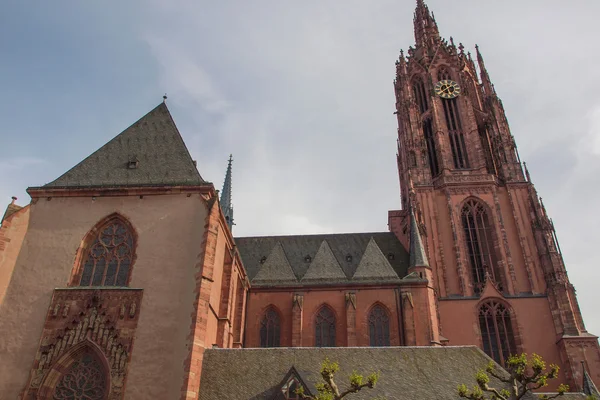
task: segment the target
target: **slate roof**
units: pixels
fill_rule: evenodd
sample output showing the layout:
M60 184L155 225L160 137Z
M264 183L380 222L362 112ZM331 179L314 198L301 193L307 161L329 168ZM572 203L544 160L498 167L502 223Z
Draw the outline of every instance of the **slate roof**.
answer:
M238 248L249 278L254 286L273 286L335 284L362 283L367 281L380 283L389 282L399 282L401 278L407 275L408 261L408 253L392 232L379 232L377 233L358 233L286 236L250 237L235 238L235 242ZM277 260L273 261L272 253L276 255ZM274 248L282 248L274 253ZM290 272L290 268L293 274L293 280Z
M200 175L189 153L165 103L161 103L136 122L60 177L44 186L46 188L116 187L124 186L196 186L206 184Z
M204 354L199 400L229 399L242 400L272 399L279 389L279 385L293 366L313 393L314 384L320 381L319 372L321 363L326 357L340 364L340 371L336 374L338 386L343 389L348 387L348 377L354 369L365 376L374 371L380 371L379 381L373 390L364 390L349 397L355 400L364 400L382 396L389 400L398 399L412 400L435 399L457 399L457 385L464 383L471 387L475 384L475 373L486 366L490 359L476 346L452 347L399 347L375 348L371 347L329 348L278 348L256 349L207 349ZM500 383L492 378L492 385L499 387ZM534 396L527 396L523 399L534 399Z

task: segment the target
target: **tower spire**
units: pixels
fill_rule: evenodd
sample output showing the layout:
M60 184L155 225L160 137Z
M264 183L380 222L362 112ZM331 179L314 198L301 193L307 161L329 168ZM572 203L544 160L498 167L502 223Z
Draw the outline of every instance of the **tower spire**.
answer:
M233 216L232 195L232 163L233 159L231 153L228 161L228 165L222 191L220 199L221 207L228 225L231 231L234 224Z
M413 206L411 204L410 209L410 235L409 258L409 269L417 267L429 267L429 263L426 254L423 244L414 212Z
M581 361L582 366L583 370L583 391L587 396L591 396L595 398L600 398L600 392L595 385L587 371L585 367L585 362Z
M416 45L417 49L424 47L432 47L439 43L440 39L438 27L434 17L430 12L427 5L425 4L424 0L417 0L414 16L414 30Z

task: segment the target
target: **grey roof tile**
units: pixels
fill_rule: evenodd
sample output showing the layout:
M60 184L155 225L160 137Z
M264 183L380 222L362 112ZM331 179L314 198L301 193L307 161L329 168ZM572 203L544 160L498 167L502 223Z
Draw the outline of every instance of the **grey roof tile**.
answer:
M271 284L278 283L282 284L287 283L297 283L297 280L287 258L281 243L277 243L274 247L258 272L252 279L252 283L262 284Z
M408 259L408 253L393 233L389 232L379 232L375 233L358 233L284 236L250 237L234 238L249 277L252 281L262 266L260 260L269 255L276 244L281 243L287 259L295 275L299 281L298 284L310 286L322 284L345 284L352 283L352 279L372 237L380 251L388 258L387 262L397 274L392 280L397 281L399 276L407 275ZM330 277L322 281L312 280L302 280L318 252L323 240L326 240L345 277L336 278ZM253 285L257 285L257 282L253 281Z
M317 252L308 269L302 278L302 282L328 281L333 280L343 280L347 279L332 251L327 241L328 240L323 240Z
M196 186L206 184L200 175L171 116L166 104L161 103L143 117L60 177L44 186L50 188L105 187L136 186ZM129 163L137 161L136 165Z
M478 370L484 369L490 360L478 347L400 347L374 348L370 347L338 348L280 348L258 349L207 349L204 354L199 400L229 399L242 400L272 399L291 367L302 373L302 380L311 387L320 380L319 374L321 362L327 357L331 360L339 363L340 369L336 375L336 382L343 389L348 387L348 377L353 370L365 375L376 371L380 371L380 379L374 389L361 391L351 396L352 400L364 400L383 396L389 400L398 399L414 400L431 399L457 399L457 385L464 383L471 387L475 384L475 375ZM490 384L497 386L503 385L493 378ZM535 399L532 395L523 399Z
M399 277L390 264L386 256L382 252L372 237L371 238L364 253L352 279L355 280L370 280L399 279Z

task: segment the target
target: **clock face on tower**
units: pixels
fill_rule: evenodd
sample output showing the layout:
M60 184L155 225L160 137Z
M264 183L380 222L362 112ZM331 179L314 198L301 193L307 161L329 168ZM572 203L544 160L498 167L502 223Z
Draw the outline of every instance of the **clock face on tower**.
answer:
M461 89L459 85L455 81L449 80L442 80L436 84L434 89L436 94L440 97L445 99L449 99L457 97L461 93Z

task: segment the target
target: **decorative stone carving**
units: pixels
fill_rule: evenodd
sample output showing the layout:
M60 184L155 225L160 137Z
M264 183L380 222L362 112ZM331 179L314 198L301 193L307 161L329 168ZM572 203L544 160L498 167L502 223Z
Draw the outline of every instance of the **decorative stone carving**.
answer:
M22 398L45 398L53 393L56 375L60 375L70 362L68 354L79 349L83 346L91 346L104 356L110 369L111 384L109 400L123 399L123 384L132 347L133 338L137 324L136 304L142 301L142 289L55 289L42 334L42 339L31 371L30 380L23 392ZM131 304L129 311L130 318L122 319L128 303ZM57 319L58 314L62 317Z
M347 307L352 306L355 311L356 309L356 294L353 292L348 292L345 294L346 306Z
M297 308L300 310L304 309L303 308L303 294L299 293L295 293L293 297L293 308Z

